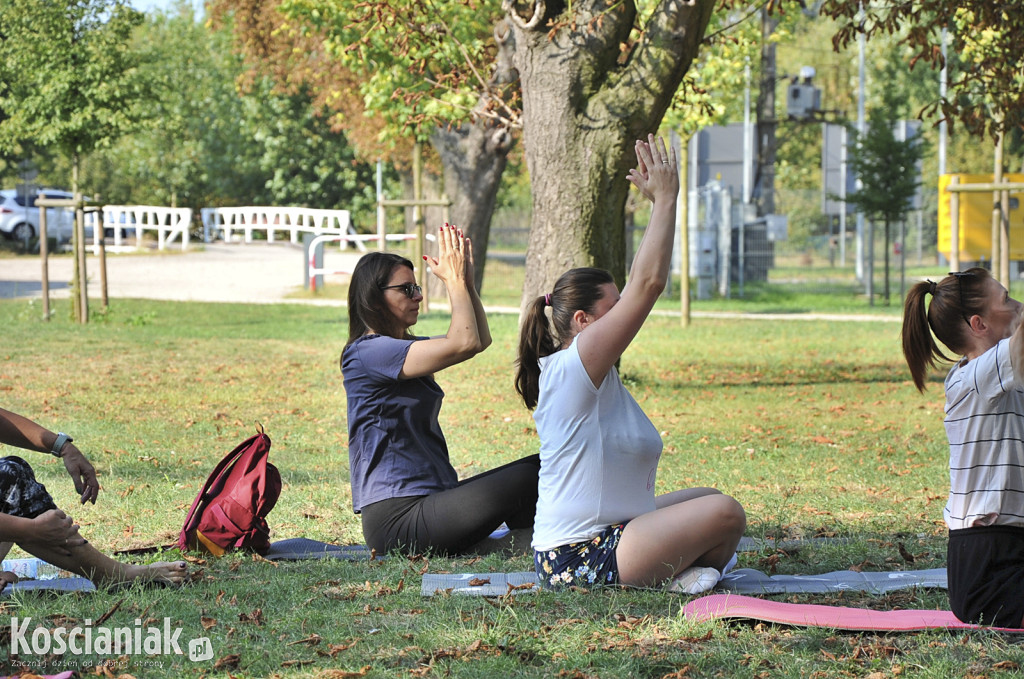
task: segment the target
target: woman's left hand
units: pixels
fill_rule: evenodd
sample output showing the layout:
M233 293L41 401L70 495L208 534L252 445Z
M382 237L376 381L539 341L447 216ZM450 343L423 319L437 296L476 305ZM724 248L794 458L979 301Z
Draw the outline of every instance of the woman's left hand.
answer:
M656 138L650 134L648 142L638 140L635 145L638 167L629 171L628 180L649 200L654 201L659 197L674 197L679 191L679 172L674 148L669 150L662 138Z
M472 265L467 263L468 240L464 236L461 230L446 223L438 232L438 247L439 253L436 259L424 255L434 274L446 284L455 281L465 279L468 270ZM471 252L468 257L472 257Z
M66 468L72 479L76 490L80 495L81 504L88 502L95 504L100 489L95 470L78 448L69 442L65 445L62 459Z

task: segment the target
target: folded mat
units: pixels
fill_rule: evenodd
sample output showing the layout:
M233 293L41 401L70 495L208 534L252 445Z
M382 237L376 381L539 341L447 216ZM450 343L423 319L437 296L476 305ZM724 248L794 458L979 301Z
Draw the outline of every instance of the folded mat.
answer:
M998 628L967 624L957 620L950 610L897 610L887 611L812 604L794 604L732 594L714 594L693 600L682 607L685 618L701 621L713 619L749 619L797 626L816 627L854 631L911 631L931 629L982 629L1018 633L1024 633L1024 629Z
M277 541L271 544L270 551L263 556L269 560L294 560L332 558L347 560L370 560L371 550L364 545L338 545L316 541L308 538L299 537ZM380 555L377 559L383 559Z
M854 591L878 594L915 587L947 588L946 569L934 569L914 571L869 572L839 571L817 575L782 575L770 576L753 569L736 569L727 574L716 586L715 590L749 594L824 593L842 591ZM516 593L535 591L539 586L535 572L511 572L507 573L482 573L424 574L421 586L421 595L430 596L439 590L443 592L488 596L505 595L512 584ZM534 587L523 587L533 582Z

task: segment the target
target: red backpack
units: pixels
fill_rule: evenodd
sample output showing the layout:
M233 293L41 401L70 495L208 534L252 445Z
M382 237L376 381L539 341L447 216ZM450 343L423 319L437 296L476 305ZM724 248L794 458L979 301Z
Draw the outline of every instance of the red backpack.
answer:
M207 551L218 556L233 548L242 548L264 554L270 549L269 530L266 517L278 501L282 488L281 477L276 467L266 460L272 443L257 422L259 433L243 442L223 458L208 478L189 511L178 539L178 545L181 550L197 549Z

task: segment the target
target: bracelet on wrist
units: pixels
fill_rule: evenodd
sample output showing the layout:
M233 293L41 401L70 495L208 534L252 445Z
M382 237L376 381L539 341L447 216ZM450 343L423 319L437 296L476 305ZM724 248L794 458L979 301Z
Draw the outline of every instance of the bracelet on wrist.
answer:
M59 432L52 447L49 452L57 458L63 458L63 449L67 443L72 442L73 438L63 432Z

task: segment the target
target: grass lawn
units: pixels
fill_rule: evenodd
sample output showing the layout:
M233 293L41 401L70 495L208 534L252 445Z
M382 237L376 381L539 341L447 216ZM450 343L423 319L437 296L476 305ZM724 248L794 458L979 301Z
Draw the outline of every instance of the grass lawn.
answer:
M214 658L194 664L185 656L125 656L101 676L372 677L378 676L537 677L1013 677L1024 663L1024 647L1017 638L984 631L899 634L852 634L760 624L693 623L679 614L688 597L657 591L606 590L531 594L511 600L419 595L421 572L529 570L530 558L389 558L383 562L269 563L245 554L191 561L200 578L180 591L142 589L65 595L23 594L0 600L0 669L10 669L8 623L15 616L49 628L104 619L103 626L161 625L165 617L182 630L181 642L204 636L211 639ZM300 536L342 544L363 541L349 492L344 395L337 363L347 328L343 309L283 305L257 306L115 300L109 314L83 328L70 323L64 301L50 323L40 322L38 303L0 300L0 387L3 406L70 434L99 470L103 491L96 507L75 507L72 484L57 459L25 452L40 478L101 550L171 544L199 487L218 459L262 424L273 441L271 459L282 472L285 491L269 519L276 539ZM685 332L675 318L653 317L622 361L620 372L663 436L665 447L658 478L659 492L693 485L713 485L738 498L748 510L748 535L759 537L838 536L847 542L796 550L743 553L739 565L780 573L817 573L853 567L874 571L944 567L945 531L941 518L947 486L940 375L923 396L915 392L899 352L897 323L696 319ZM466 476L536 451L534 423L511 387L517 318L493 316L494 345L480 357L439 375L448 396L441 415L456 468ZM886 609L948 607L946 592L909 590L875 598L856 594L784 596L779 599ZM85 668L110 656L22 657L52 669ZM448 318L436 312L423 317L416 330L425 334L445 331Z

